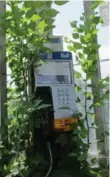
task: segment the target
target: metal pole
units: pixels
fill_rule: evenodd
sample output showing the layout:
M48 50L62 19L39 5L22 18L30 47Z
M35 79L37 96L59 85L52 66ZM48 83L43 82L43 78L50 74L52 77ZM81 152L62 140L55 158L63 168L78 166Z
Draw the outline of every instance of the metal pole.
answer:
M95 118L95 122L98 128L96 130L96 136L97 140L103 139L103 141L98 141L97 144L98 151L102 154L99 155L99 163L101 164L105 164L106 159L105 154L105 140L104 136L102 136L104 132L104 117L103 106L97 107L98 106L94 107ZM93 96L94 98L96 94L100 99L100 97L102 94L101 90L99 90L98 85L99 81L101 78L100 63L99 58L98 60L95 67L96 69L94 76L91 78L91 82L93 86L92 89ZM88 1L84 0L83 2L84 6L85 17L86 22L85 23L89 20L89 16L93 13L91 9L90 11L91 6L93 1ZM97 42L97 36L96 38L96 44Z
M7 107L5 103L7 102L7 84L6 69L6 59L5 44L6 40L5 37L5 33L4 28L3 30L0 26L0 131L1 129L0 135L1 133L1 137L0 139L2 139L4 143L7 142ZM0 1L0 14L4 13L6 9L5 5L5 1Z

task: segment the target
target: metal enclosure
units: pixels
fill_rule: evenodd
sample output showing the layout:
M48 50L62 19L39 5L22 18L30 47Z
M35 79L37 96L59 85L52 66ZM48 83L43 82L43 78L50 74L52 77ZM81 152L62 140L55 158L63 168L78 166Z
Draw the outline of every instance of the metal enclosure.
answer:
M75 115L76 111L76 100L74 84L73 71L72 53L64 51L62 52L54 52L50 55L43 55L45 61L44 62L40 67L36 68L34 72L35 76L35 87L50 87L51 89L52 98L53 104L54 117L54 121L55 129L66 131L70 130L70 127L73 122L76 122L76 119L72 119L74 113Z

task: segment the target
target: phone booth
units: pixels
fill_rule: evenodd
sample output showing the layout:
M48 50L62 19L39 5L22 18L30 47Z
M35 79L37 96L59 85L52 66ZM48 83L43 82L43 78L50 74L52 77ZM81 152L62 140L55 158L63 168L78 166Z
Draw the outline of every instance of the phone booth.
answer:
M57 52L54 52L48 55L49 54L41 54L44 59L44 63L40 66L34 70L35 80L35 86L36 92L40 98L44 101L45 104L51 104L52 106L50 110L49 108L46 114L45 112L45 118L47 114L47 116L49 120L49 123L52 123L53 120L53 126L56 131L68 131L72 130L73 126L72 125L77 122L77 119L72 116L76 113L76 100L74 84L74 74L73 70L72 53L70 52L65 51L59 52L61 51Z

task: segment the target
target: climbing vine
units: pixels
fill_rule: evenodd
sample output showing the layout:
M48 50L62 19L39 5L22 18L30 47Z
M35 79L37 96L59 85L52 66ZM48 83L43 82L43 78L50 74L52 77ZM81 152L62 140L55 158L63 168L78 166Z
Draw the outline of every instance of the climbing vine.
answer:
M97 43L98 25L103 22L101 18L96 11L97 7L104 1L93 1L92 6L90 10L92 13L88 18L85 13L82 13L82 14L80 18L81 23L79 25L77 21L75 21L71 22L71 26L73 30L72 37L72 39L65 38L65 40L68 45L68 49L73 52L75 53L76 60L80 67L82 71L82 72L75 71L75 77L77 81L76 84L76 89L78 97L77 98L77 104L80 112L82 106L82 113L81 111L82 116L80 116L81 120L80 121L80 127L79 131L77 128L76 132L79 134L81 130L82 137L78 137L81 139L80 146L85 144L84 143L85 137L87 141L85 148L87 149L80 151L80 153L82 152L81 157L81 161L83 161L83 166L86 162L86 168L88 163L87 161L88 151L92 142L91 142L89 137L91 129L95 129L99 126L100 126L99 122L94 121L97 118L94 112L94 108L100 107L103 106L105 100L110 98L109 97L109 92L108 87L109 81L109 77L107 77L103 79L99 79L97 68L98 65L97 65L99 61L98 50L101 46ZM92 171L88 168L89 172L88 176L90 174L94 176L108 176L107 168L105 173L105 175L103 170L102 169L103 172L97 170L97 173ZM95 158L90 160L94 164L97 160L97 158ZM101 141L104 137L104 131L102 136L101 137ZM76 142L78 141L77 137L73 140ZM95 81L97 77L97 83L93 81L93 77ZM78 95L82 94L83 98ZM102 94L100 94L100 91L102 91ZM92 119L93 121L91 121L91 117ZM89 122L91 122L91 126L90 124ZM72 155L75 156L75 154ZM82 81L82 86L81 84Z
M7 104L8 108L8 136L8 146L4 148L4 137L2 137L2 143L0 147L2 156L0 166L0 176L7 177L20 176L18 177L29 176L33 176L36 172L36 167L40 164L45 164L45 161L37 154L32 154L33 142L33 129L37 122L32 115L33 111L42 109L47 106L42 104L40 99L33 100L34 94L34 84L33 68L38 66L40 61L42 61L41 53L50 51L51 50L43 45L48 42L53 28L54 28L54 20L58 12L50 6L54 3L57 5L64 5L67 1L19 1L6 1L6 12L0 16L0 25L6 32L6 44L7 64L10 75L8 85L8 100Z

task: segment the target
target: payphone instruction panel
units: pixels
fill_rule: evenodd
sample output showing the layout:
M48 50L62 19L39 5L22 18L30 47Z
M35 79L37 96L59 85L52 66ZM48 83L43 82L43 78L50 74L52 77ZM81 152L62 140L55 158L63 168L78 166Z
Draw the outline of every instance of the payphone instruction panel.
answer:
M53 61L51 62L47 62L45 63L36 70L35 81L36 79L37 84L70 84L72 81L71 82L70 66L70 62L65 62L67 61L63 62L58 61L56 62L57 61Z

